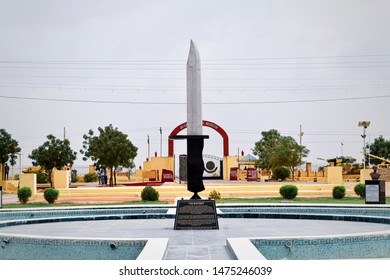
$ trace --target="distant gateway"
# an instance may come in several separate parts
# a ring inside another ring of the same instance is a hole
[[[213,129],[219,133],[222,136],[223,140],[223,156],[229,156],[229,138],[227,134],[224,129],[223,129],[218,125],[210,121],[203,120],[203,126],[209,127]],[[168,136],[175,136],[181,131],[187,128],[187,122],[184,122],[176,127],[176,128],[172,130],[171,134]],[[173,158],[174,154],[174,140],[170,139],[168,141],[168,156]]]

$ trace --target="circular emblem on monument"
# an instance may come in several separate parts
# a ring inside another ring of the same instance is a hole
[[[205,166],[205,171],[208,173],[214,173],[217,169],[217,167],[216,167],[214,162],[212,161],[208,161]]]

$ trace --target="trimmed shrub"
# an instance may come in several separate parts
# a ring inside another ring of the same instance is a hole
[[[209,193],[209,198],[212,199],[221,199],[221,195],[219,191],[213,190]]]
[[[98,180],[98,175],[95,173],[88,173],[84,175],[84,182],[97,182]]]
[[[360,183],[362,184],[358,184],[354,187],[354,191],[359,197],[364,198],[365,198],[365,184]]]
[[[296,197],[298,193],[298,188],[294,185],[285,185],[280,188],[279,192],[284,199],[292,200],[292,199],[296,198]]]
[[[150,186],[147,186],[142,190],[141,195],[142,201],[158,201],[159,199],[159,193],[154,188]]]
[[[30,188],[26,187],[21,187],[23,188],[19,188],[17,194],[19,201],[22,204],[26,204],[31,196],[32,194],[32,192]]]
[[[282,180],[282,181],[290,177],[291,173],[291,172],[289,168],[281,167],[276,167],[278,168],[274,168],[272,174],[273,172],[272,178],[276,180]]]
[[[46,188],[44,192],[44,197],[46,201],[50,204],[52,204],[57,200],[59,195],[59,191],[55,189],[51,188]]]
[[[335,186],[333,189],[332,193],[333,197],[333,198],[337,199],[341,199],[345,197],[346,190],[345,186]]]

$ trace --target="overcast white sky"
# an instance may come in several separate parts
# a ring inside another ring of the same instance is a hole
[[[50,133],[62,138],[64,128],[74,150],[79,151],[84,133],[111,124],[128,135],[130,140],[139,148],[135,165],[140,166],[147,156],[147,135],[150,135],[151,153],[160,152],[159,126],[163,128],[163,155],[167,155],[167,138],[172,129],[186,120],[186,92],[185,67],[191,38],[197,44],[202,60],[203,118],[219,124],[230,135],[230,154],[236,156],[238,149],[250,154],[262,131],[274,129],[299,141],[299,125],[304,129],[303,144],[311,150],[307,161],[322,164],[317,158],[331,158],[341,155],[341,143],[344,143],[343,154],[362,160],[362,128],[357,126],[359,121],[368,120],[372,122],[367,131],[367,140],[372,140],[382,134],[386,139],[390,138],[388,119],[390,99],[390,2],[385,0],[322,1],[260,0],[215,1],[109,0],[74,1],[42,0],[0,0],[0,127],[5,128],[21,145],[24,165],[31,163],[27,158],[31,150],[42,144]],[[211,135],[205,144],[205,153],[222,157],[222,138],[212,130],[205,128],[203,133]],[[185,142],[176,143],[176,154],[185,152]],[[78,153],[77,165],[85,164]]]

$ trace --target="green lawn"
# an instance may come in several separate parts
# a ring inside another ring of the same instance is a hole
[[[3,208],[8,208],[6,209],[15,208],[30,208],[51,207],[64,207],[85,206],[102,206],[106,205],[110,206],[131,205],[141,205],[162,204],[167,204],[170,202],[166,201],[128,201],[126,202],[104,203],[78,203],[66,202],[50,204],[46,203],[36,203],[30,202],[26,204],[15,203],[9,204],[3,204]]]
[[[216,204],[235,203],[283,203],[298,204],[302,203],[309,204],[365,204],[365,200],[363,198],[351,197],[346,197],[342,199],[335,199],[326,197],[312,198],[300,198],[298,197],[291,201],[287,201],[280,197],[268,197],[264,198],[231,198],[217,199]],[[85,206],[101,206],[108,205],[106,206],[127,205],[141,205],[164,204],[169,204],[169,201],[128,201],[126,202],[104,203],[75,203],[67,202],[50,204],[46,203],[38,203],[30,202],[24,205],[19,203],[7,204],[3,204],[3,208],[24,208],[47,207],[62,207]],[[390,197],[386,197],[386,204],[390,204]]]
[[[268,197],[266,198],[228,198],[216,200],[217,203],[284,203],[282,202],[289,203],[304,203],[311,204],[309,203],[316,204],[365,204],[365,198],[348,197],[344,197],[343,199],[336,199],[327,197],[309,198],[300,198],[298,197],[291,201],[288,201],[280,197]],[[390,197],[387,197],[386,202],[388,204],[390,204]]]

